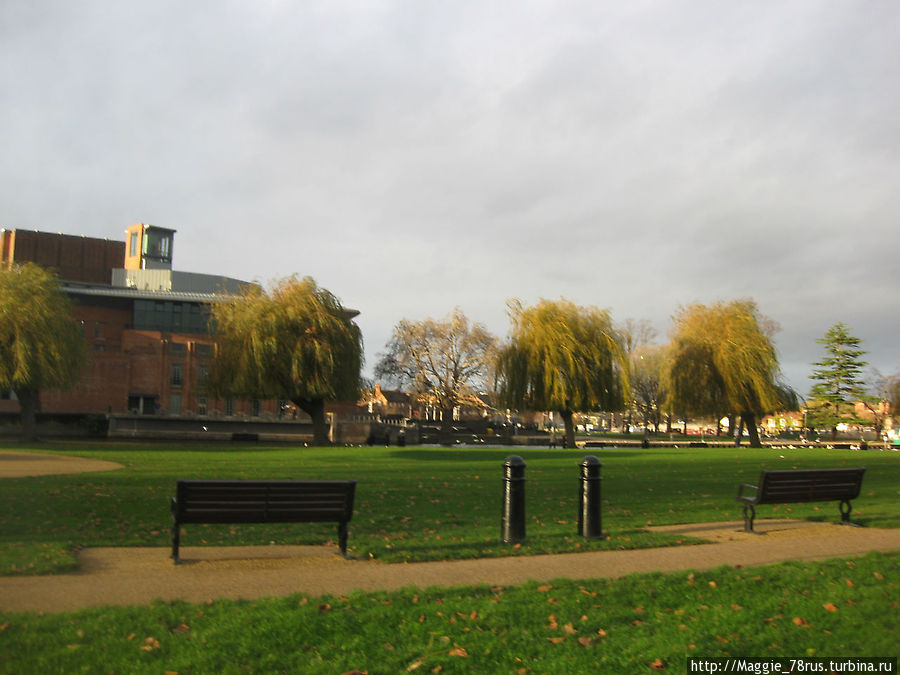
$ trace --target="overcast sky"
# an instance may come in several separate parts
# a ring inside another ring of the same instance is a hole
[[[846,323],[884,375],[900,370],[900,2],[831,0],[538,1],[359,2],[2,0],[0,12],[0,226],[124,239],[124,228],[137,221],[176,229],[174,269],[263,281],[294,274],[312,277],[361,313],[369,373],[397,321],[443,317],[456,306],[501,337],[508,331],[507,300],[565,299],[609,309],[614,319],[650,319],[665,342],[673,313],[682,305],[750,297],[782,327],[775,340],[788,382],[805,395],[812,362],[825,354],[815,340],[838,320]]]

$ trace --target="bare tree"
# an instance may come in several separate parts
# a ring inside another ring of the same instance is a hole
[[[481,323],[471,323],[460,309],[456,308],[451,314],[440,320],[430,318],[417,322],[404,319],[397,324],[375,368],[375,377],[382,377],[409,388],[415,393],[429,396],[441,412],[441,443],[450,444],[453,413],[454,408],[465,405],[480,406],[485,405],[479,395],[486,387],[495,356],[496,340]]]

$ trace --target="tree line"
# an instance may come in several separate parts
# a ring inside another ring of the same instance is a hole
[[[607,310],[561,300],[542,300],[528,307],[517,300],[508,302],[509,336],[501,341],[457,308],[442,319],[400,320],[374,366],[375,376],[428,399],[442,411],[443,437],[448,439],[453,409],[462,406],[489,406],[510,410],[556,411],[565,424],[565,446],[575,447],[575,413],[628,411],[658,430],[663,416],[729,418],[730,430],[747,428],[751,446],[759,446],[758,422],[765,414],[798,409],[800,397],[783,380],[773,338],[778,326],[747,299],[685,306],[676,311],[668,345],[654,344],[655,333],[646,320],[615,323]],[[311,417],[316,445],[328,444],[325,401],[358,399],[364,350],[361,331],[338,298],[311,279],[292,276],[273,283],[267,290],[255,284],[210,306],[217,347],[209,372],[209,389],[214,395],[288,399]],[[71,317],[71,305],[50,271],[28,264],[0,271],[0,389],[12,390],[20,401],[25,435],[32,434],[40,389],[65,387],[76,381],[86,357],[84,340]],[[819,339],[827,355],[815,365],[809,404],[810,426],[825,426],[835,434],[838,423],[859,421],[849,412],[858,400],[885,417],[885,401],[896,407],[900,375],[879,379],[877,392],[869,395],[862,377],[864,350],[841,322]]]

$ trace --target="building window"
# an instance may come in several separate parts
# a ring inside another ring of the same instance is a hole
[[[170,353],[173,355],[184,355],[186,352],[186,347],[185,343],[177,342],[171,342],[170,345]]]
[[[171,386],[183,386],[183,364],[179,363],[172,363],[171,366]]]
[[[130,236],[129,256],[134,257],[138,255],[138,232],[132,232]]]
[[[208,378],[208,366],[200,364],[197,370],[198,374],[197,379],[197,385],[201,388],[205,388],[207,384]]]
[[[169,410],[170,414],[177,415],[181,414],[182,408],[182,395],[179,393],[172,393],[170,396],[170,403]]]
[[[94,339],[99,339],[101,336],[100,327],[100,323],[96,321],[94,323],[93,331]]]
[[[254,417],[259,417],[261,413],[261,401],[258,399],[253,399],[251,403],[251,415]]]
[[[197,414],[204,416],[208,414],[208,398],[203,396],[198,397],[197,410]]]
[[[225,415],[230,417],[234,415],[235,406],[235,402],[233,398],[229,398],[225,400]]]

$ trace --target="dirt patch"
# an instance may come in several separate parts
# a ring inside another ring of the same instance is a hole
[[[124,468],[121,464],[109,461],[67,456],[7,451],[0,451],[0,478],[13,478],[61,474],[109,471]]]

